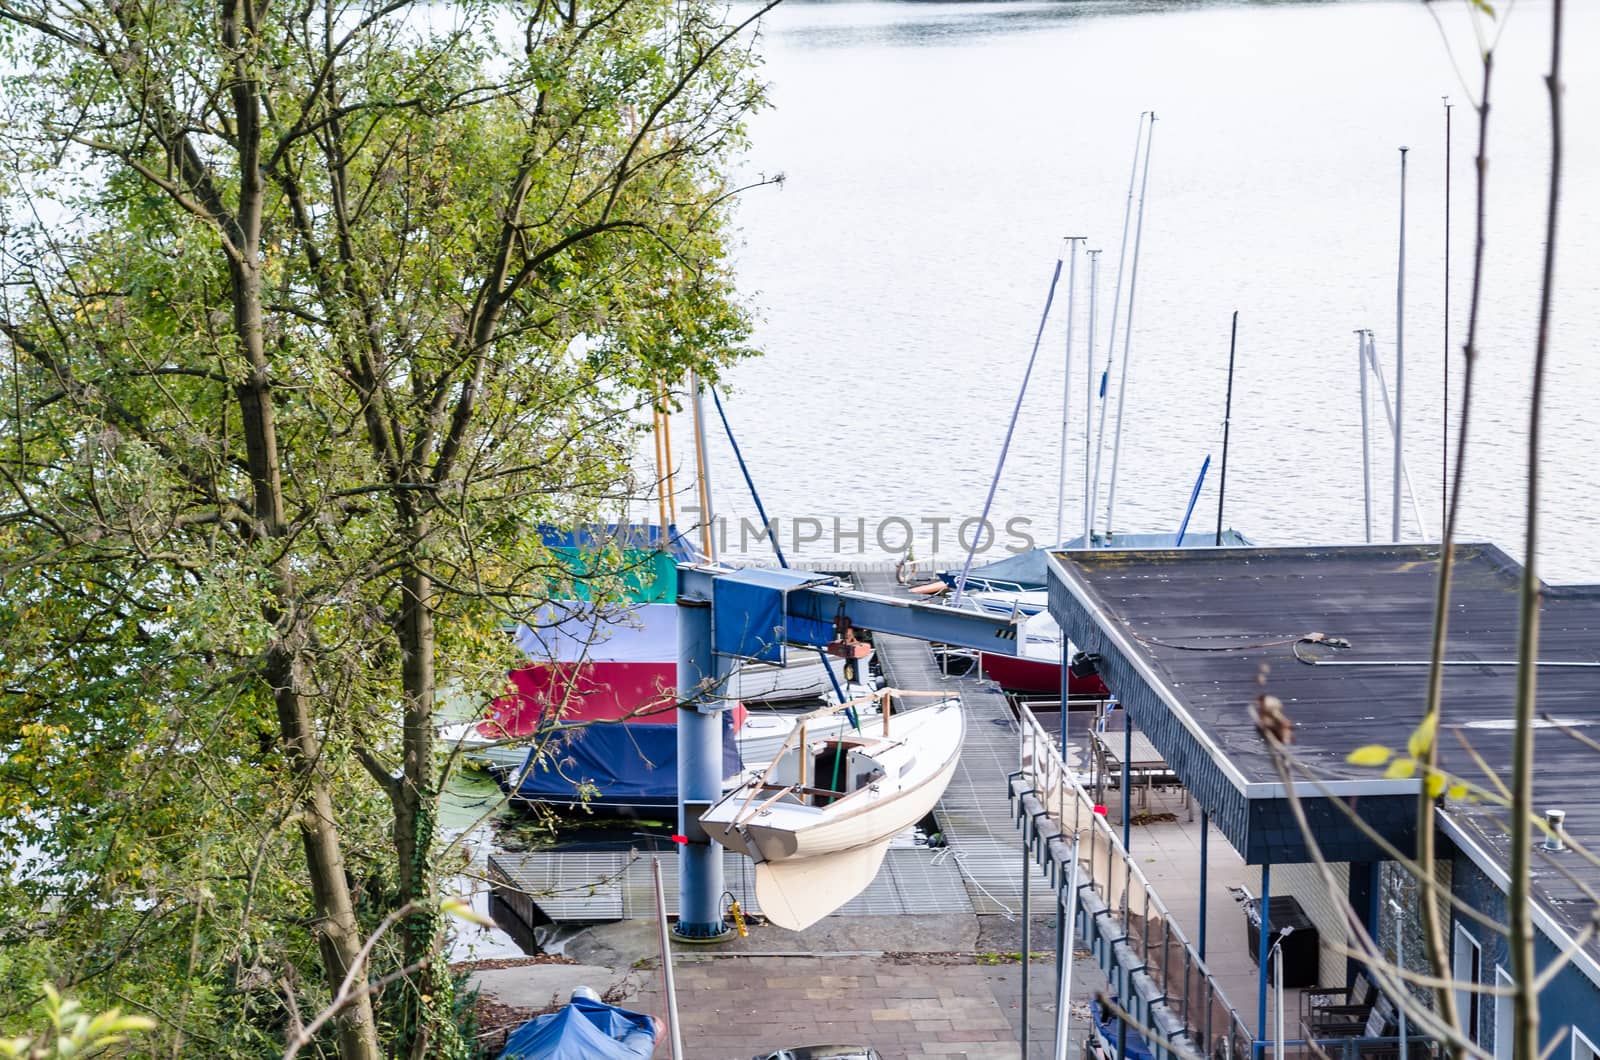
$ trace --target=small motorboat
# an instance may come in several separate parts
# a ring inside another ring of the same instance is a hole
[[[965,733],[965,717],[959,700],[949,699],[917,710],[897,713],[891,708],[892,696],[940,695],[887,689],[803,716],[778,757],[764,771],[732,789],[699,819],[709,837],[755,861],[756,895],[764,916],[781,927],[799,931],[835,910],[864,889],[877,874],[891,840],[928,814],[943,794],[957,766]],[[812,725],[826,722],[839,711],[873,701],[881,704],[881,724],[856,732],[838,730],[814,739]]]

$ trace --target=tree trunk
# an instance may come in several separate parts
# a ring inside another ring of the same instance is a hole
[[[298,786],[302,792],[299,822],[317,916],[316,929],[330,994],[335,992],[358,959],[362,943],[348,884],[330,791],[318,768],[319,752],[308,710],[300,690],[300,663],[292,650],[280,647],[269,652],[268,671],[276,701],[285,753]],[[350,1002],[336,1017],[341,1060],[378,1060],[380,1054],[370,996],[364,993]]]
[[[447,1058],[467,1055],[456,1029],[453,1012],[454,987],[446,965],[438,959],[442,928],[435,891],[433,844],[437,823],[437,792],[434,779],[435,639],[432,580],[425,571],[413,565],[401,578],[402,601],[397,633],[402,653],[403,715],[402,780],[394,792],[400,903],[417,902],[423,910],[401,922],[403,965],[417,968],[404,989],[402,1027],[393,1052],[398,1056]],[[425,553],[426,519],[411,525],[412,556]]]
[[[330,791],[319,764],[321,751],[304,694],[302,650],[306,634],[296,608],[293,572],[286,557],[274,565],[272,592],[262,612],[276,633],[267,651],[266,673],[277,708],[283,750],[300,796],[300,825],[314,900],[318,939],[330,996],[358,964],[362,943],[347,879]],[[281,538],[286,530],[278,443],[264,340],[260,277],[253,238],[246,243],[246,261],[230,261],[234,324],[250,373],[236,388],[254,498],[254,516],[261,533],[270,538]],[[341,1060],[378,1060],[380,1054],[370,995],[363,992],[351,1001],[336,1018]]]

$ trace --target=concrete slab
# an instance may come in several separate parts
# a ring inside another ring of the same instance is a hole
[[[972,953],[977,948],[980,918],[967,914],[929,914],[890,916],[830,916],[802,932],[792,932],[767,924],[750,923],[748,937],[707,945],[674,942],[673,948],[678,960],[742,954],[874,955],[881,953]],[[564,939],[558,951],[579,961],[625,968],[641,957],[654,959],[659,953],[658,928],[654,921],[634,920],[591,926]]]
[[[615,968],[602,965],[572,964],[537,964],[517,967],[475,970],[469,981],[482,992],[505,1005],[528,1009],[540,1009],[565,1003],[577,987],[586,986],[603,995],[620,978]]]

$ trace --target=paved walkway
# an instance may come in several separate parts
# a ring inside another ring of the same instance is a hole
[[[785,1046],[831,1044],[871,1044],[888,1060],[964,1057],[1003,1060],[1021,1056],[1007,1017],[990,989],[997,970],[973,963],[930,966],[926,956],[899,962],[879,957],[784,957],[727,957],[679,962],[675,971],[686,1054],[701,1060],[747,1060]],[[658,976],[651,976],[651,984],[631,1001],[650,1012],[663,1012]]]
[[[695,1060],[744,1060],[796,1045],[868,1044],[888,1058],[966,1057],[1020,1060],[1020,923],[997,916],[968,915],[830,916],[801,934],[755,924],[748,938],[730,940],[713,949],[674,943],[675,974],[687,1056]],[[586,928],[565,941],[564,955],[580,963],[480,970],[472,982],[501,1005],[525,1012],[544,1011],[564,1002],[575,986],[587,985],[622,1005],[660,1017],[665,1014],[656,924],[636,919]],[[1031,1011],[1029,1060],[1046,1060],[1053,1054],[1054,922],[1044,915],[1034,919]],[[1073,1043],[1081,1043],[1087,1031],[1087,999],[1106,984],[1092,960],[1082,953],[1075,966]],[[664,1041],[654,1056],[669,1055]]]

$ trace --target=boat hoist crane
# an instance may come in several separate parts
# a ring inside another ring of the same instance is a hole
[[[699,826],[699,816],[722,795],[722,729],[720,713],[735,704],[720,692],[740,659],[783,664],[788,645],[820,647],[842,657],[859,657],[855,632],[862,630],[952,645],[1000,655],[1017,656],[1020,618],[884,596],[849,589],[832,576],[809,571],[682,564],[678,569],[677,757],[678,761],[679,919],[673,933],[684,941],[711,942],[731,934],[721,911],[723,884],[721,849]]]

